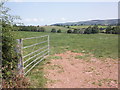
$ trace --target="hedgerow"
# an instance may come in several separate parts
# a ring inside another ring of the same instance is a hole
[[[4,7],[4,3],[6,2],[1,2],[0,5],[0,9],[2,10],[1,12],[2,18],[1,22],[2,26],[2,36],[1,34],[2,40],[2,65],[1,64],[2,72],[2,84],[3,88],[12,88],[19,87],[18,83],[16,82],[19,82],[24,83],[22,82],[21,81],[21,77],[19,77],[19,75],[17,71],[17,67],[20,54],[19,56],[18,53],[16,51],[17,48],[16,47],[17,43],[14,36],[15,36],[13,31],[16,29],[14,29],[13,20],[16,19],[17,19],[17,17],[9,15],[8,12],[11,9]]]

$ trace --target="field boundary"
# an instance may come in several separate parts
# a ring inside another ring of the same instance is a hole
[[[29,72],[39,63],[43,60],[45,59],[45,57],[49,55],[50,50],[49,46],[50,48],[49,40],[50,42],[49,37],[49,35],[45,35],[43,36],[35,37],[25,38],[17,39],[18,44],[17,45],[17,52],[19,56],[18,69],[18,73],[21,75],[27,75],[28,73]],[[40,38],[38,39],[42,38],[46,38],[48,39],[40,42],[38,42],[36,43],[31,45],[25,46],[23,46],[24,42],[24,40],[36,39]],[[44,46],[39,48],[40,49],[34,50],[34,51],[29,53],[26,55],[23,54],[24,49],[29,48],[33,48],[31,47],[36,46],[44,43],[48,44]],[[27,57],[29,56],[30,57],[26,60],[23,59]],[[40,52],[36,54],[35,54],[36,52]],[[26,67],[25,64],[25,63],[27,63]],[[29,60],[34,59],[31,61]],[[35,57],[38,56],[39,55],[39,57]],[[33,55],[34,53],[35,55]],[[40,61],[37,61],[38,60]]]

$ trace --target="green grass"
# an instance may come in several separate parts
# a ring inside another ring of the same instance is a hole
[[[81,53],[92,54],[96,57],[99,58],[112,58],[117,59],[118,57],[118,35],[110,34],[89,34],[91,35],[85,34],[75,34],[57,33],[50,33],[34,32],[30,32],[18,31],[20,32],[15,32],[16,34],[16,39],[29,37],[33,37],[45,35],[49,35],[50,37],[50,55],[52,55],[65,52],[65,51],[69,51]],[[30,87],[34,88],[37,87],[44,87],[45,83],[46,83],[47,79],[44,78],[43,65],[48,61],[49,63],[49,59],[46,60],[42,62],[33,69],[28,75],[32,83]],[[32,41],[22,43],[26,46],[28,45],[37,42],[34,40]],[[57,57],[52,57],[50,58],[57,59],[61,59],[61,57],[59,57],[55,56]],[[32,50],[28,49],[30,50],[26,50],[25,54],[32,51]],[[76,57],[79,58],[85,58],[83,57]],[[36,48],[37,50],[37,47]]]
[[[48,61],[44,60],[42,62],[35,66],[37,67],[34,67],[34,70],[33,68],[27,76],[30,80],[31,84],[30,82],[30,88],[46,88],[44,87],[47,81],[48,80],[44,77],[45,73],[43,72],[43,68],[44,64],[48,63],[46,62]]]
[[[52,59],[62,59],[62,57],[58,56],[51,56],[49,57],[50,61]]]
[[[50,54],[62,53],[62,52],[70,50],[76,52],[83,52],[84,50],[84,53],[91,53],[95,55],[97,57],[113,58],[117,58],[118,56],[118,35],[110,34],[89,34],[91,35],[85,34],[73,34],[57,33],[49,33],[33,32],[25,32],[21,31],[23,32],[15,32],[17,33],[17,37],[15,38],[21,38],[32,37],[45,35],[49,35],[50,37]]]
[[[43,26],[46,30],[47,32],[51,32],[52,28],[55,28],[56,30],[61,29],[61,32],[67,32],[68,28],[59,26]]]
[[[89,26],[90,25],[85,25],[83,26],[70,26],[70,28],[77,28],[75,29],[84,28],[88,28]]]

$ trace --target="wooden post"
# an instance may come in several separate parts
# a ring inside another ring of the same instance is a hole
[[[18,74],[20,75],[24,75],[24,71],[23,58],[23,54],[22,50],[23,46],[23,39],[17,39],[18,43],[17,48],[17,52],[19,56],[17,57],[19,57],[18,66]]]

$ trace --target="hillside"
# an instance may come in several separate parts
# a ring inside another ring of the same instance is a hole
[[[52,24],[57,26],[62,25],[71,25],[69,26],[73,25],[71,26],[80,25],[116,25],[118,23],[118,19],[110,19],[106,20],[94,20],[86,21],[74,22],[60,23]]]
[[[54,27],[56,30],[61,29],[61,32],[65,32],[69,29],[66,27],[54,26],[43,26],[46,30],[47,32],[51,32],[51,31]]]

